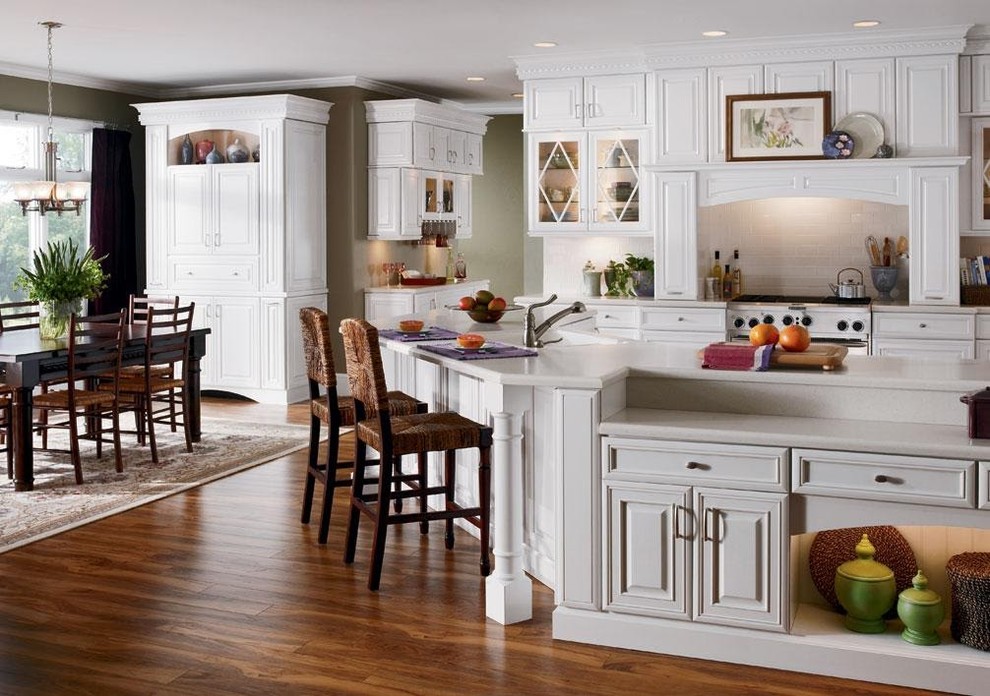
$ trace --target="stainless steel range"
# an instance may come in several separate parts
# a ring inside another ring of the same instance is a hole
[[[830,296],[820,297],[769,295],[741,295],[727,303],[726,325],[732,340],[748,340],[749,329],[761,323],[772,324],[780,330],[789,325],[798,324],[805,326],[809,331],[812,342],[825,342],[846,345],[850,354],[869,355],[871,316],[870,298],[847,299]]]

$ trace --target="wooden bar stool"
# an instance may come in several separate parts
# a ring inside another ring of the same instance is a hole
[[[377,329],[362,319],[346,319],[341,322],[347,368],[355,409],[356,453],[345,559],[346,564],[354,561],[360,519],[363,513],[375,521],[371,566],[368,583],[369,590],[377,590],[380,583],[388,525],[419,522],[421,531],[425,534],[430,520],[445,520],[445,546],[453,548],[453,519],[462,518],[480,528],[480,566],[482,575],[489,575],[490,459],[493,429],[452,412],[418,414],[398,416],[391,413],[386,390]],[[383,462],[399,456],[416,453],[422,472],[429,452],[444,452],[444,482],[437,486],[427,486],[424,478],[421,486],[409,491],[392,492],[392,471],[386,466],[379,467],[377,495],[365,492],[366,451],[369,446],[378,451]],[[454,500],[455,483],[454,478],[456,449],[477,448],[479,452],[479,504],[464,508]],[[390,512],[393,496],[420,498],[419,512]],[[428,495],[443,495],[446,502],[444,510],[429,511],[426,504]]]
[[[301,519],[301,523],[308,524],[310,520],[316,479],[324,483],[324,492],[318,539],[320,545],[327,542],[334,489],[351,485],[350,478],[337,479],[337,471],[350,471],[353,467],[353,461],[338,459],[341,428],[353,426],[356,421],[352,397],[338,395],[336,373],[332,354],[329,321],[326,313],[316,307],[304,307],[299,311],[310,399],[310,443]],[[426,413],[429,405],[399,391],[390,391],[387,396],[391,412],[398,414]],[[328,426],[327,460],[321,464],[317,461],[322,423]],[[399,474],[396,478],[397,487],[405,480],[411,485],[419,484],[420,474],[409,476],[401,475],[401,461],[396,459],[394,466]],[[326,391],[321,397],[321,387]]]

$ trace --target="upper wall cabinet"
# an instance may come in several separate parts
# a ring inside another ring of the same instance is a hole
[[[895,84],[897,120],[896,125],[896,154],[900,157],[914,157],[952,155],[957,154],[958,144],[958,55],[929,55],[897,58]]]
[[[707,161],[708,129],[706,71],[703,67],[685,69],[658,71],[655,75],[656,83],[657,125],[656,164],[676,163],[701,163]]]
[[[631,74],[547,79],[527,81],[525,87],[525,125],[526,130],[565,129],[589,127],[628,127],[646,124],[646,81],[644,73]]]
[[[455,222],[457,238],[469,237],[472,231],[471,176],[483,174],[482,138],[487,129],[488,117],[416,99],[366,101],[369,142],[369,238],[383,240],[420,239],[422,223],[432,221]]]
[[[833,61],[813,61],[811,62],[802,62],[771,64],[765,66],[765,92],[770,93],[804,92],[817,91],[833,91]]]
[[[836,61],[835,66],[836,77],[833,104],[835,123],[850,114],[865,113],[873,115],[880,119],[884,127],[885,137],[892,141],[896,131],[895,108],[895,64],[893,59],[881,58],[877,59],[853,59]]]
[[[726,128],[726,97],[731,95],[759,94],[764,92],[763,65],[747,65],[745,66],[723,66],[713,67],[708,70],[708,108],[710,124],[708,149],[710,161],[717,162],[725,161]]]
[[[960,57],[959,62],[960,71],[959,75],[960,93],[960,112],[981,115],[990,115],[990,55],[966,55]]]

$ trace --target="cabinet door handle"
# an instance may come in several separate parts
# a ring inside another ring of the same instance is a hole
[[[221,244],[220,237],[220,233],[216,233],[214,236],[214,246],[219,247]]]
[[[220,319],[221,315],[221,305],[217,305],[215,309],[215,317]]]
[[[435,147],[434,146],[430,146],[429,151],[429,158],[431,161],[435,159],[436,153]]]
[[[694,461],[690,461],[686,463],[686,468],[689,469],[696,469],[700,467],[699,463]]]
[[[688,461],[685,466],[685,468],[691,470],[708,471],[711,469],[711,465],[696,461]]]
[[[469,153],[467,158],[468,164],[473,164],[473,153]]]
[[[584,114],[584,105],[580,103],[575,103],[575,109],[576,117],[583,120]]]
[[[677,320],[678,322],[682,322],[685,321],[685,318],[683,317],[678,317]]]
[[[715,528],[717,533],[717,527],[716,527],[719,511],[715,508],[707,508],[704,510],[703,521],[703,541],[717,542],[716,535],[712,532],[712,528]],[[709,517],[711,517],[712,522],[709,526]]]
[[[681,506],[674,504],[670,507],[672,508],[673,524],[673,535],[674,539],[683,538],[680,526],[680,516]]]
[[[206,306],[206,314],[207,318],[212,318],[212,305],[208,304]]]

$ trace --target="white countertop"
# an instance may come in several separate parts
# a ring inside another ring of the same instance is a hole
[[[587,296],[576,294],[572,295],[559,295],[554,304],[569,304],[575,301],[582,302],[590,306],[604,306],[617,305],[651,307],[683,307],[719,309],[724,310],[726,306],[726,301],[692,300],[672,300],[637,297],[627,297]],[[546,300],[550,294],[539,296],[518,296],[513,299],[517,304],[528,305]]]
[[[466,279],[457,281],[449,281],[443,284],[429,285],[411,285],[389,286],[365,287],[364,293],[389,293],[412,294],[435,292],[462,285],[469,286],[473,286],[478,284],[491,283],[486,279]]]

